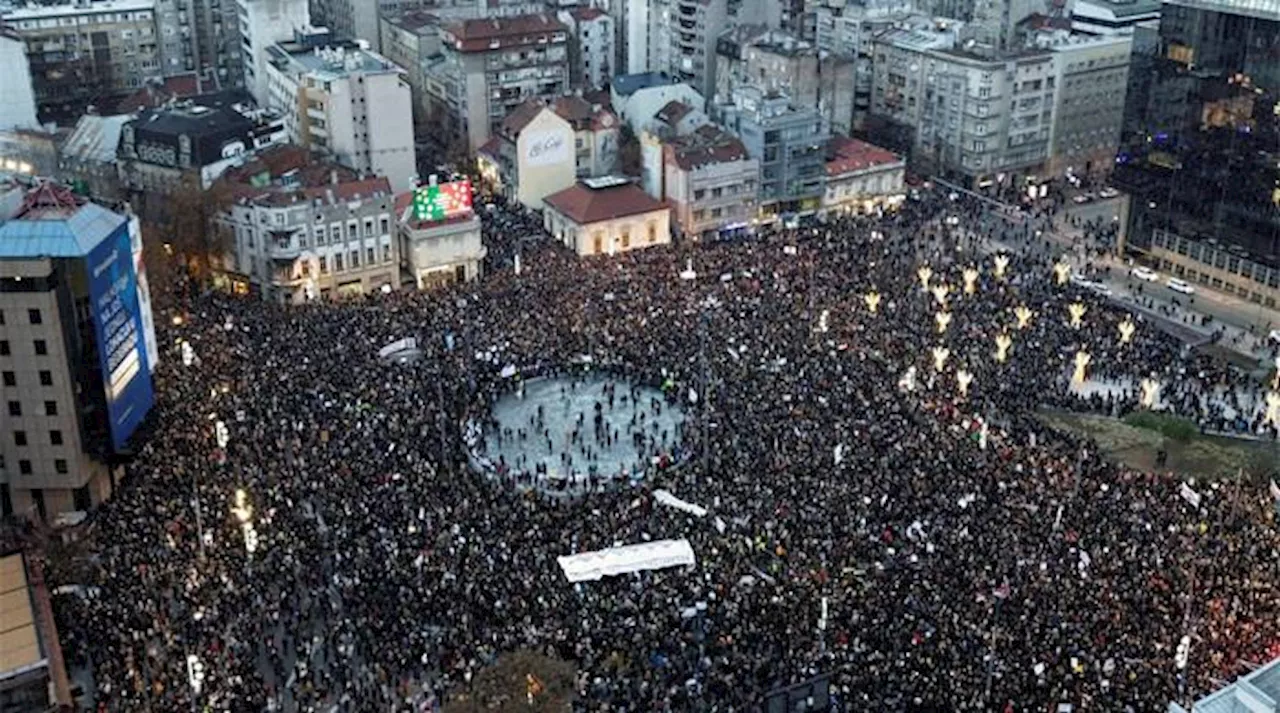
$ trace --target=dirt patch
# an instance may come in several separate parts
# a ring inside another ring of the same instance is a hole
[[[1046,425],[1092,439],[1106,455],[1132,468],[1145,471],[1156,470],[1156,456],[1162,445],[1169,455],[1164,470],[1199,479],[1234,478],[1242,467],[1246,473],[1273,472],[1279,446],[1269,442],[1240,440],[1222,437],[1199,435],[1184,443],[1168,441],[1157,432],[1128,425],[1117,419],[1105,416],[1055,411],[1043,411],[1037,416]]]

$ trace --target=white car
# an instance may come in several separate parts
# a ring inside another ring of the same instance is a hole
[[[1104,199],[1108,199],[1113,198],[1119,195],[1119,191],[1112,187],[1104,187],[1099,193],[1099,197]]]
[[[1084,204],[1089,202],[1093,200],[1093,195],[1086,193],[1078,194],[1071,199],[1077,204]]]
[[[1191,295],[1195,293],[1195,289],[1192,285],[1181,279],[1172,277],[1168,279],[1166,284],[1169,289],[1185,295]]]
[[[1149,282],[1157,282],[1159,279],[1159,275],[1153,270],[1145,266],[1136,266],[1131,271],[1131,275],[1141,280]]]

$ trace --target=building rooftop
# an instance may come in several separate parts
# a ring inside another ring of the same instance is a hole
[[[46,5],[33,5],[14,9],[4,13],[4,19],[11,21],[52,18],[79,15],[141,11],[155,11],[155,0],[101,0],[85,4],[77,3],[66,3]]]
[[[665,105],[655,114],[655,118],[669,125],[675,125],[683,118],[693,111],[693,108],[683,102],[676,100],[672,100]]]
[[[419,30],[427,30],[433,34],[437,31],[440,21],[439,17],[426,10],[415,10],[407,11],[397,15],[387,15],[383,18],[390,24],[418,34],[424,34]]]
[[[123,114],[133,113],[142,109],[158,107],[172,100],[197,96],[200,91],[200,84],[195,73],[166,77],[162,81],[148,82],[144,87],[116,104],[116,113]]]
[[[1239,679],[1235,682],[1195,702],[1190,713],[1247,713],[1259,711],[1273,711],[1280,710],[1280,659],[1275,659]],[[1184,709],[1176,704],[1171,704],[1168,710],[1172,713],[1186,713]]]
[[[0,226],[0,259],[14,259],[52,257],[75,258],[86,256],[125,222],[124,216],[112,212],[94,203],[86,202],[73,194],[68,188],[47,181],[39,184],[28,192],[18,213]]]
[[[340,78],[356,73],[368,74],[397,73],[403,71],[391,61],[355,42],[335,42],[322,46],[308,46],[302,43],[292,41],[273,45],[267,48],[273,62],[280,70],[288,66],[297,72],[324,77]]]
[[[525,101],[519,105],[505,117],[501,125],[502,132],[509,137],[514,139],[546,106],[540,99],[533,98]]]
[[[662,72],[645,72],[641,73],[615,76],[612,81],[612,90],[622,97],[629,97],[637,91],[652,87],[667,86],[679,83],[677,79]]]
[[[442,37],[443,41],[454,46],[456,50],[463,52],[476,52],[496,50],[503,48],[566,41],[566,26],[551,15],[541,13],[482,19],[472,19],[446,26]]]
[[[1167,0],[1170,4],[1197,9],[1234,15],[1238,15],[1273,21],[1280,21],[1280,0]]]
[[[60,155],[65,159],[101,163],[116,163],[122,129],[127,123],[133,120],[133,115],[123,114],[112,116],[90,115],[81,116],[74,129],[63,145]]]
[[[828,143],[828,159],[826,165],[827,176],[838,176],[879,166],[902,163],[902,158],[888,150],[857,139],[841,136],[833,136]]]
[[[894,28],[881,33],[876,40],[901,48],[915,51],[940,50],[954,47],[955,41],[955,34],[948,31],[939,31],[920,29],[902,29]]]
[[[358,172],[336,164],[313,160],[306,149],[295,145],[285,144],[264,149],[243,165],[227,171],[221,180],[238,200],[263,205],[281,206],[304,201],[332,204],[359,199],[392,195],[388,178],[376,176],[361,176]]]
[[[671,158],[682,170],[689,171],[709,165],[745,160],[749,158],[748,152],[740,139],[721,128],[708,124],[686,136],[673,140],[669,145]]]
[[[590,182],[580,182],[571,187],[548,196],[543,200],[547,205],[576,223],[582,225],[663,210],[667,207],[665,203],[650,196],[634,183],[595,179]]]
[[[42,647],[35,620],[33,604],[23,556],[19,553],[0,558],[0,680],[11,678],[47,665],[47,658]]]
[[[576,20],[580,22],[588,22],[596,20],[602,17],[606,17],[607,13],[600,9],[595,7],[579,7],[570,11],[571,16]]]
[[[1158,16],[1161,10],[1162,4],[1161,0],[1077,0],[1072,10],[1072,19],[1079,15],[1091,18],[1116,19],[1123,19],[1146,16]]]

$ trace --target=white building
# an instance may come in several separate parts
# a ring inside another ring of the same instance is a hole
[[[670,242],[670,210],[665,203],[653,198],[627,179],[600,178],[584,180],[571,187],[547,197],[545,201],[544,226],[547,231],[580,256],[609,255]]]
[[[487,250],[482,242],[481,220],[470,210],[439,220],[421,220],[415,213],[413,206],[414,192],[409,192],[397,197],[396,209],[402,272],[411,276],[416,287],[423,290],[475,280],[480,277]]]
[[[894,208],[905,199],[905,160],[887,150],[859,140],[836,135],[828,144],[829,157],[825,168],[827,176],[826,192],[823,199],[823,210],[864,214],[879,209]]]
[[[5,98],[0,104],[0,131],[34,128],[38,127],[32,79],[24,42],[20,36],[9,28],[0,24],[0,67],[5,68],[0,78],[0,93]]]
[[[716,40],[727,27],[727,0],[676,0],[670,12],[670,39],[672,43],[669,72],[678,80],[688,83],[705,97],[713,97],[716,87]]]
[[[1093,35],[1132,35],[1137,27],[1142,26],[1154,28],[1158,25],[1161,14],[1161,3],[1157,0],[1077,0],[1071,16],[1071,27],[1074,32]]]
[[[671,53],[673,48],[671,30],[671,20],[673,9],[672,0],[629,0],[626,4],[626,74],[636,74],[650,72],[668,72],[671,66]]]
[[[596,88],[604,86],[612,76],[615,68],[615,23],[612,17],[596,7],[581,7],[559,12],[559,19],[570,31],[570,83],[576,88]]]
[[[385,58],[353,42],[322,46],[305,40],[301,42],[280,43],[270,47],[267,67],[269,104],[285,115],[291,140],[329,157],[340,164],[362,172],[371,172],[388,177],[393,190],[401,191],[409,189],[416,174],[411,91],[402,69]]]
[[[310,27],[310,15],[307,0],[237,0],[237,7],[245,88],[260,106],[268,105],[267,77],[264,67],[267,60],[267,48],[274,44],[288,41],[294,38],[295,30]]]
[[[660,110],[672,101],[680,102],[697,111],[706,111],[706,102],[704,96],[687,83],[678,82],[669,75],[657,72],[648,72],[641,74],[622,75],[613,78],[610,89],[612,108],[637,136],[642,133]]]

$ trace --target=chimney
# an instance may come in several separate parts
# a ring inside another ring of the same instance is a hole
[[[339,182],[338,177],[338,173],[336,169],[331,169],[330,173],[331,185],[338,185]]]

